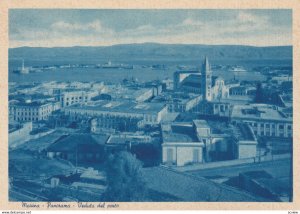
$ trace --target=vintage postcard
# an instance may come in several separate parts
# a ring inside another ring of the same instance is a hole
[[[173,1],[139,1],[28,1],[1,1],[1,101],[1,192],[0,209],[20,210],[53,209],[63,210],[128,209],[270,209],[299,210],[299,152],[298,97],[299,87],[299,1]]]

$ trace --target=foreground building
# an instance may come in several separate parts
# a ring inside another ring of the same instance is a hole
[[[252,195],[248,192],[239,190],[237,188],[233,188],[227,185],[217,183],[204,178],[200,178],[186,173],[178,172],[178,171],[163,167],[150,167],[144,168],[142,170],[146,183],[148,189],[158,193],[162,193],[158,199],[152,201],[163,201],[161,200],[172,201],[190,202],[194,201],[197,202],[201,201],[206,202],[216,201],[225,202],[231,201],[238,202],[242,202],[269,201],[269,200],[259,197]]]
[[[226,160],[249,158],[256,157],[256,152],[257,140],[250,126],[247,124],[240,123],[234,126],[230,124],[216,121],[217,122],[210,121],[210,123],[204,120],[193,120],[193,123],[185,122],[162,124],[161,128],[162,134],[162,162],[167,165],[171,165],[182,166],[192,164]]]
[[[165,124],[161,125],[163,142],[162,145],[162,161],[164,164],[182,166],[188,164],[201,163],[204,161],[203,154],[204,142],[200,139],[199,139],[195,133],[194,127],[188,123],[175,123],[171,124]]]
[[[104,145],[108,138],[108,136],[104,135],[95,135],[79,133],[75,133],[67,136],[63,136],[54,143],[49,146],[46,150],[47,153],[47,157],[52,158],[60,158],[71,161],[74,163],[93,162],[98,162],[103,161],[105,156],[105,152]]]

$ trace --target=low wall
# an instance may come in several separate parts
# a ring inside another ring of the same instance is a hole
[[[196,164],[187,166],[177,167],[172,167],[175,169],[182,172],[187,171],[191,171],[203,169],[207,169],[225,167],[239,165],[246,164],[262,162],[278,160],[291,158],[291,154],[282,154],[280,155],[271,155],[258,157],[252,158],[239,159],[224,161],[212,162],[200,164]]]

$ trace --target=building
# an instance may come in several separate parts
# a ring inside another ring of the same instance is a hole
[[[203,102],[200,102],[194,109],[193,107],[193,112],[200,114],[201,116],[208,117],[222,117],[229,118],[231,114],[232,105],[229,101],[225,100],[220,100],[222,101]]]
[[[170,90],[174,89],[174,87],[173,80],[168,78],[163,80],[162,79],[163,89],[164,90]]]
[[[174,72],[173,77],[173,89],[176,91],[180,89],[182,85],[182,83],[185,79],[191,75],[196,75],[194,76],[201,75],[201,73],[197,70],[194,71],[178,71]],[[200,91],[199,92],[200,94]]]
[[[245,158],[251,158],[256,157],[256,150],[257,140],[250,126],[246,124],[233,125],[227,122],[199,120],[194,120],[191,122],[185,122],[165,123],[161,125],[162,139],[162,159],[163,164],[181,166],[192,164],[236,159]]]
[[[287,181],[282,181],[282,179],[275,178],[270,174],[266,171],[262,170],[259,170],[255,171],[249,171],[240,173],[238,177],[238,182],[241,188],[242,188],[253,194],[257,195],[264,198],[267,198],[273,201],[284,202],[288,202],[290,198],[291,191],[291,184]]]
[[[234,105],[231,115],[231,120],[233,124],[243,122],[249,124],[253,130],[255,135],[259,136],[274,137],[291,138],[293,135],[293,125],[292,118],[287,115],[283,112],[276,106],[264,104],[253,104],[249,105]]]
[[[198,139],[202,141],[205,145],[203,154],[205,162],[209,162],[233,159],[233,153],[232,144],[233,144],[231,131],[232,127],[228,126],[227,122],[215,121],[197,120],[193,120],[193,126]]]
[[[57,89],[59,90],[54,91],[54,93],[56,96],[57,101],[59,101],[61,105],[62,108],[65,107],[78,103],[86,103],[92,100],[90,99],[96,96],[99,95],[99,91],[95,90],[83,90],[69,89],[63,90]]]
[[[187,123],[174,123],[170,124],[161,124],[162,134],[162,160],[163,164],[170,165],[183,166],[188,164],[203,163],[203,149],[204,145],[203,141],[199,140],[196,135],[191,124]]]
[[[235,131],[234,135],[235,139],[235,145],[234,150],[235,158],[239,159],[256,157],[257,151],[257,145],[258,143],[254,133],[252,129],[248,124],[242,123],[241,124],[237,124],[237,128],[233,131]]]
[[[203,100],[210,101],[227,98],[229,97],[229,87],[225,85],[225,81],[221,77],[213,76],[212,73],[211,67],[209,63],[207,56],[202,64],[201,73],[198,71],[178,71],[174,73],[174,91],[182,91],[188,93],[194,93],[203,95]]]
[[[45,102],[16,102],[10,103],[9,107],[9,111],[11,118],[15,121],[22,122],[26,122],[30,121],[35,122],[33,121],[47,120],[50,115],[55,111],[59,109],[60,109],[60,103],[58,102],[54,102],[49,101]]]
[[[96,133],[108,132],[109,133],[114,133],[118,131],[133,132],[137,131],[139,129],[142,118],[140,117],[117,116],[115,116],[110,114],[106,115],[107,114],[102,114],[91,120],[91,132]]]
[[[56,142],[52,144],[46,149],[47,157],[52,158],[61,158],[70,161],[74,163],[95,162],[99,162],[104,160],[105,154],[105,143],[109,137],[106,135],[94,135],[82,133],[73,133],[69,135],[61,138],[56,141]]]
[[[88,117],[93,118],[97,118],[97,122],[95,122],[95,125],[98,126],[115,129],[118,127],[124,127],[124,131],[126,131],[126,127],[130,125],[136,124],[141,127],[147,124],[152,125],[159,124],[162,119],[167,113],[167,106],[162,103],[137,103],[130,101],[110,101],[103,100],[90,104],[82,105],[78,104],[68,107],[64,109],[65,115],[69,116],[71,120],[75,121],[75,120]]]
[[[156,201],[158,197],[158,201],[160,202],[163,200],[169,201],[192,202],[196,202],[205,201],[209,202],[213,201],[218,202],[229,202],[227,201],[236,202],[245,202],[266,201],[261,198],[254,195],[249,194],[249,192],[239,190],[223,184],[217,183],[205,178],[197,177],[187,173],[181,172],[164,167],[148,167],[142,169],[143,174],[145,179],[147,188],[152,192],[157,193],[162,193],[152,201]]]
[[[163,94],[154,98],[152,101],[154,103],[160,102],[166,103],[169,112],[187,112],[191,111],[199,104],[202,99],[202,96],[197,94],[191,94],[177,92],[173,93],[167,93],[167,92]]]
[[[204,62],[202,65],[202,72],[201,76],[202,82],[201,80],[202,89],[202,93],[204,100],[211,101],[213,96],[212,95],[211,86],[212,88],[212,73],[210,65],[206,56]]]
[[[255,96],[256,88],[252,86],[233,86],[235,87],[230,87],[229,91],[229,95],[232,96],[253,96],[251,97]]]
[[[105,93],[109,95],[114,99],[123,99],[130,100],[138,102],[143,102],[147,100],[148,100],[154,96],[156,96],[161,93],[161,85],[160,87],[155,85],[147,85],[147,87],[133,86],[127,85],[129,86],[117,85],[107,85],[105,88]]]

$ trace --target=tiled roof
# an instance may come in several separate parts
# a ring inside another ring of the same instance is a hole
[[[259,198],[257,198],[250,194],[236,189],[225,185],[215,183],[209,180],[204,178],[200,178],[180,172],[175,171],[167,168],[161,167],[155,167],[151,168],[144,168],[143,172],[147,187],[155,191],[168,194],[173,196],[177,198],[181,201],[217,201],[223,201],[232,202],[247,201],[252,202],[262,200]]]
[[[48,151],[52,151],[59,152],[57,151],[64,152],[73,152],[77,150],[81,152],[85,152],[98,150],[102,146],[100,145],[104,145],[108,138],[108,136],[106,135],[97,135],[85,134],[81,134],[75,133],[77,134],[72,134],[64,138],[60,139],[55,143],[50,146],[47,150]]]

